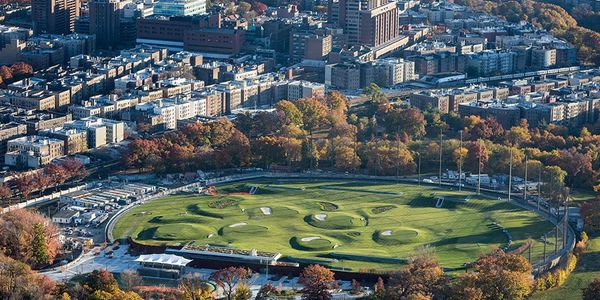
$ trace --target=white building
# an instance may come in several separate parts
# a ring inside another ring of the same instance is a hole
[[[69,210],[62,210],[58,212],[52,217],[52,221],[57,224],[71,224],[73,223],[75,218],[76,218],[81,214],[77,211]]]
[[[198,116],[203,116],[207,114],[206,105],[206,98],[193,98],[179,95],[172,98],[161,99],[157,101],[149,102],[142,104],[136,106],[136,110],[145,111],[152,111],[153,114],[157,115],[164,125],[166,129],[177,129],[177,120],[183,120],[192,118]]]
[[[416,79],[418,79],[418,75],[415,75],[415,66],[413,61],[406,61],[402,59],[392,58],[388,58],[386,59],[382,59],[375,61],[375,73],[376,81],[381,84],[385,86],[392,86],[404,82]]]
[[[154,5],[154,15],[171,16],[185,16],[198,15],[206,13],[206,0],[161,0]]]

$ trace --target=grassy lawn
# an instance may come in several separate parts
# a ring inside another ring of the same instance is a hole
[[[503,247],[509,241],[502,228],[507,229],[513,237],[512,249],[522,245],[529,237],[533,238],[532,259],[542,257],[543,246],[538,240],[543,234],[551,231],[552,225],[532,213],[503,202],[463,192],[439,190],[435,188],[411,185],[348,181],[290,181],[256,180],[218,186],[218,196],[206,196],[194,194],[182,194],[150,202],[133,209],[115,225],[114,236],[118,238],[130,236],[139,242],[154,245],[194,242],[198,244],[229,245],[238,248],[280,252],[285,256],[300,258],[328,260],[330,253],[353,254],[352,259],[341,259],[330,263],[331,266],[350,268],[357,271],[362,268],[372,268],[386,270],[398,268],[398,264],[356,257],[362,255],[383,258],[406,258],[423,246],[433,246],[444,267],[459,267],[496,247]],[[255,195],[247,194],[251,185],[260,187]],[[436,208],[439,196],[445,199],[441,208]]]
[[[540,300],[550,300],[554,299],[559,300],[582,299],[582,290],[594,279],[600,277],[600,237],[595,237],[589,241],[588,248],[579,260],[575,270],[569,277],[564,285],[560,288],[547,291],[535,294],[531,299]]]
[[[589,201],[594,200],[597,194],[596,192],[589,190],[574,189],[573,191],[572,189],[570,196],[573,201]]]

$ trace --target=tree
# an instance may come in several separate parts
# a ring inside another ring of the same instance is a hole
[[[22,62],[17,62],[11,66],[11,73],[17,78],[22,78],[26,76],[31,75],[33,74],[33,70],[32,66],[26,63]]]
[[[243,284],[250,278],[252,274],[251,270],[245,268],[239,267],[229,267],[227,268],[218,270],[212,273],[210,277],[211,280],[215,281],[216,284],[223,289],[226,295],[228,300],[232,300],[235,286],[239,284]]]
[[[88,274],[81,283],[92,292],[105,292],[110,295],[116,293],[120,290],[117,281],[111,273],[105,269],[95,270]]]
[[[392,275],[390,279],[390,283],[386,291],[386,299],[400,299],[420,296],[424,296],[429,299],[443,297],[448,280],[443,271],[436,258],[428,254],[421,254],[411,259],[408,265],[402,270]]]
[[[275,286],[270,282],[267,283],[263,285],[262,285],[256,296],[256,300],[275,300],[279,293],[279,292]]]
[[[38,275],[29,268],[26,264],[12,259],[0,253],[0,299],[52,299],[51,294],[55,286],[54,282],[47,278],[48,277]]]
[[[201,279],[201,275],[197,273],[192,273],[194,274],[189,274],[181,279],[179,286],[180,289],[183,290],[183,295],[184,299],[189,300],[207,300],[212,299],[210,288],[206,281]]]
[[[33,240],[31,245],[32,249],[32,258],[34,263],[38,266],[43,266],[50,263],[50,257],[48,253],[48,249],[45,236],[45,232],[43,224],[37,223],[33,225]]]
[[[277,103],[276,106],[277,111],[281,112],[285,117],[285,124],[290,125],[301,126],[303,117],[302,113],[294,103],[286,100],[282,100]]]
[[[595,300],[600,299],[600,278],[597,278],[591,282],[583,291],[583,300]]]
[[[3,203],[9,201],[12,196],[12,192],[10,188],[4,183],[1,183],[0,186],[0,199]]]
[[[304,286],[302,290],[302,299],[313,300],[328,300],[332,298],[330,290],[337,288],[338,285],[334,277],[334,273],[328,269],[319,265],[311,265],[303,269],[298,282]]]
[[[383,279],[380,277],[378,277],[378,279],[373,289],[373,294],[376,298],[377,299],[383,299],[385,295],[385,285]]]
[[[246,283],[239,283],[237,286],[233,295],[233,299],[236,300],[248,300],[252,298],[252,292],[249,287]]]
[[[133,290],[134,287],[139,286],[143,284],[143,280],[142,278],[136,271],[127,269],[122,272],[121,271],[120,278],[122,283],[125,290],[129,291]]]
[[[88,174],[88,173],[81,161],[77,159],[70,158],[65,160],[61,163],[66,172],[69,176],[69,178],[83,178],[89,175]]]
[[[18,174],[13,180],[13,181],[25,199],[28,199],[34,188],[33,179],[30,175],[24,174]]]
[[[155,157],[160,157],[158,145],[155,140],[137,139],[129,143],[127,152],[124,157],[126,165],[127,165],[139,168],[140,170],[144,168],[150,168],[154,167],[152,163]]]
[[[301,99],[296,102],[296,105],[302,114],[302,126],[311,136],[314,131],[326,125],[327,121],[327,117],[328,111],[327,107],[322,103],[315,99],[311,98],[309,99]]]
[[[241,15],[243,15],[248,12],[252,8],[251,4],[247,2],[241,1],[238,5],[236,12]]]
[[[32,180],[32,182],[37,190],[38,190],[41,196],[46,189],[51,183],[51,178],[45,175],[42,171],[39,171],[34,173]]]
[[[531,140],[531,136],[527,128],[525,127],[518,126],[514,126],[507,132],[506,133],[506,140],[509,144],[514,146],[517,147],[522,146],[528,144]]]
[[[542,195],[550,200],[555,203],[561,203],[565,200],[569,190],[565,186],[565,180],[567,173],[558,166],[544,166],[542,172],[543,180],[544,182],[541,189]]]
[[[382,93],[380,88],[377,84],[373,83],[371,83],[368,87],[363,90],[365,94],[373,104],[383,104],[388,102],[388,100],[386,96]]]
[[[58,228],[46,217],[36,212],[24,209],[16,209],[0,215],[0,247],[4,254],[14,259],[25,263],[31,266],[38,266],[39,259],[51,263],[61,247],[58,237]],[[45,250],[41,245],[42,241],[45,245]],[[36,244],[40,246],[37,248],[31,246]],[[39,252],[34,254],[34,249]],[[43,256],[39,256],[44,252]]]
[[[394,142],[390,141],[373,141],[366,144],[367,168],[372,174],[381,175],[400,175],[413,174],[416,169],[416,165],[411,152],[406,147],[406,146],[398,141]]]
[[[425,127],[427,123],[423,114],[419,110],[412,108],[407,109],[394,109],[386,114],[384,124],[388,133],[404,133],[413,138],[418,138],[422,137],[425,133]]]
[[[10,68],[6,66],[1,66],[0,69],[0,76],[3,80],[5,82],[11,82],[13,77],[13,76],[12,72]]]
[[[527,260],[521,255],[505,253],[500,249],[489,255],[480,257],[475,264],[475,271],[459,276],[457,284],[453,289],[455,291],[465,291],[469,290],[469,294],[476,295],[483,294],[483,299],[487,300],[520,299],[524,299],[531,293],[532,289],[533,280],[531,276],[531,266]]]
[[[62,164],[53,163],[49,163],[51,164],[46,165],[43,170],[44,175],[50,178],[50,184],[57,186],[62,184],[68,180],[70,176],[69,175],[66,170]]]

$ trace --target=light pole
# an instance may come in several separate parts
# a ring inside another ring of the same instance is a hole
[[[477,190],[477,194],[480,195],[481,179],[481,150],[482,149],[478,148],[478,175]]]
[[[418,159],[418,183],[419,187],[421,183],[421,146],[422,146],[421,142],[419,142]]]
[[[510,203],[511,199],[512,179],[512,146],[510,149],[510,153],[509,170],[509,174],[508,191],[508,200]]]
[[[459,178],[458,183],[459,181],[458,188],[460,192],[462,189],[461,185],[462,171],[462,148],[463,136],[463,132],[461,129],[460,133],[460,137],[459,152],[459,175],[458,173]]]
[[[439,175],[438,182],[440,187],[441,187],[442,181],[442,159],[443,141],[443,137],[442,130],[440,127],[440,138],[439,157]]]
[[[538,182],[537,186],[538,190],[537,205],[537,209],[539,212],[540,208],[541,192],[541,179],[542,169],[542,165],[540,162],[540,165],[538,177]]]
[[[525,157],[525,165],[524,188],[524,199],[527,204],[527,191],[528,187],[527,184],[528,162],[528,158],[526,154]]]

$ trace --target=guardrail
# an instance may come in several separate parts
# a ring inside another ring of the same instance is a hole
[[[44,204],[50,202],[58,200],[63,195],[88,188],[88,184],[84,184],[78,186],[72,187],[68,189],[55,192],[51,194],[36,198],[28,200],[0,209],[0,214],[2,214],[15,209],[24,208],[36,205]]]

